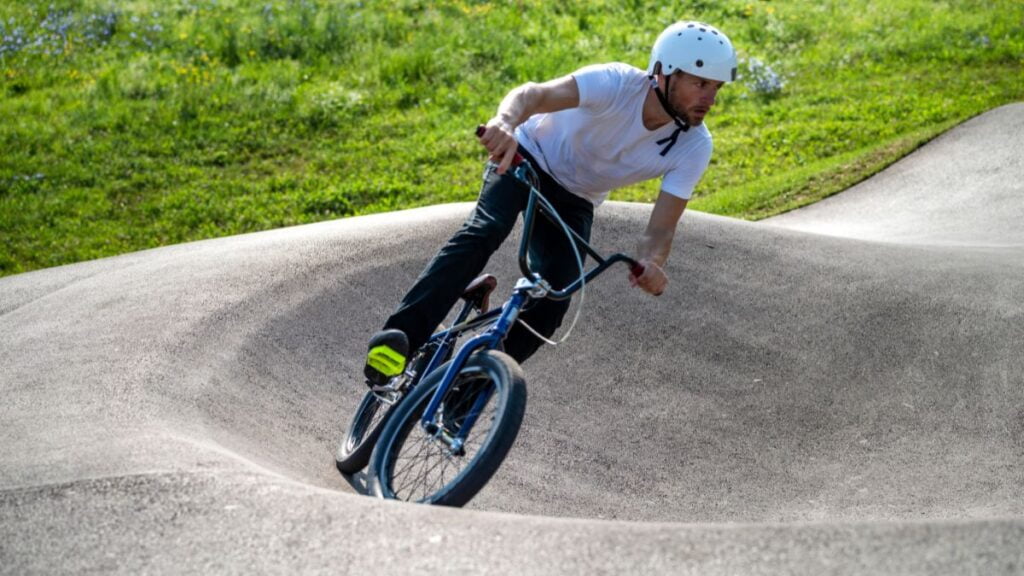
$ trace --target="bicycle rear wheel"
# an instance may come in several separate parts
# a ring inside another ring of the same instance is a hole
[[[402,376],[407,379],[406,384],[393,391],[377,393],[368,390],[358,407],[336,451],[336,467],[344,474],[354,474],[365,468],[369,461],[378,438],[386,423],[405,394],[412,387],[416,385],[419,376],[427,366],[437,349],[436,345],[428,344],[419,350],[412,358],[412,370]],[[452,355],[449,350],[446,360]]]
[[[514,442],[522,422],[526,401],[526,387],[521,368],[511,357],[496,351],[482,351],[472,355],[460,370],[433,418],[434,430],[429,430],[421,424],[421,419],[450,363],[428,374],[389,420],[383,431],[373,454],[373,473],[377,495],[384,498],[451,506],[463,506],[482,489],[498,469]],[[487,398],[479,412],[462,449],[456,451],[444,438],[455,437],[479,398]]]
[[[336,451],[336,465],[339,471],[345,474],[354,474],[366,467],[368,463],[377,440],[390,414],[394,409],[401,397],[397,394],[392,400],[390,405],[371,391],[368,391],[363,398],[349,426]]]

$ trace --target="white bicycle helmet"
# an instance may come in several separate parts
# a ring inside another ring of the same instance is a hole
[[[734,47],[727,36],[712,26],[699,22],[689,21],[672,24],[661,33],[654,44],[647,73],[653,75],[657,63],[661,62],[661,73],[667,76],[679,70],[700,77],[723,82],[735,81],[737,72],[737,61]]]

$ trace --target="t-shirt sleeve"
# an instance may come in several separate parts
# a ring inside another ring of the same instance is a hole
[[[660,190],[686,200],[690,199],[697,184],[709,165],[713,147],[711,140],[707,140],[704,144],[684,156],[685,160],[677,167],[665,173]]]
[[[586,109],[594,115],[599,115],[611,109],[623,83],[622,72],[616,66],[604,64],[586,66],[575,71],[572,75],[576,81],[580,97],[580,107]]]

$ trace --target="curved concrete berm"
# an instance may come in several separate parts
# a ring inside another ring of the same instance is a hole
[[[805,210],[757,224],[696,213],[686,215],[670,265],[672,287],[658,299],[629,288],[624,270],[601,278],[587,289],[581,320],[570,341],[542,350],[526,367],[530,397],[522,435],[500,472],[467,510],[455,510],[381,501],[357,494],[365,478],[343,479],[333,468],[333,449],[363,390],[358,377],[365,341],[471,206],[450,205],[188,244],[0,279],[0,574],[118,573],[851,574],[1024,574],[1024,209],[1024,105],[1013,105],[975,118],[847,193]],[[631,249],[650,207],[612,203],[600,209],[595,235],[602,250]],[[513,280],[514,237],[492,261],[506,291]]]

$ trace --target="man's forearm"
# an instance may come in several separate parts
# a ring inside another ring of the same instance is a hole
[[[689,201],[661,191],[656,201],[650,219],[640,240],[637,247],[637,257],[642,260],[647,260],[662,268],[667,263],[671,250],[679,221]]]
[[[668,259],[674,238],[675,228],[668,230],[649,230],[642,236],[637,248],[637,257],[641,260],[646,260],[654,263],[660,267],[664,267]]]
[[[499,105],[497,115],[501,122],[505,124],[509,131],[513,130],[520,124],[526,121],[534,112],[537,107],[537,92],[535,83],[529,82],[515,88],[508,93]]]
[[[554,112],[579,106],[579,91],[575,79],[569,75],[542,83],[528,82],[513,89],[505,96],[499,105],[496,117],[510,132],[534,114]]]

